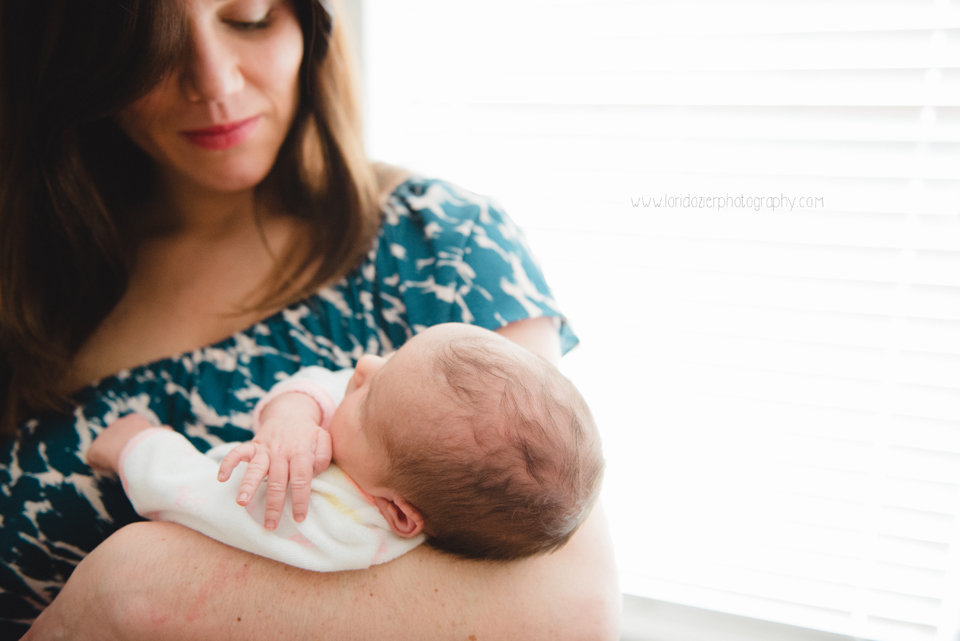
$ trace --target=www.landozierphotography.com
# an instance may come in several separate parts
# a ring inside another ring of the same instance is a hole
[[[689,194],[677,195],[666,193],[656,196],[629,197],[632,208],[653,209],[693,209],[721,211],[727,209],[738,209],[758,211],[767,210],[772,211],[802,209],[825,209],[824,196],[789,196],[782,194],[774,196],[738,195],[727,194],[722,196]]]

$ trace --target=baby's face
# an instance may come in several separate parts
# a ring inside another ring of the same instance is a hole
[[[331,419],[329,429],[333,450],[333,461],[363,490],[372,494],[386,476],[388,461],[378,431],[403,429],[406,417],[397,415],[401,408],[415,406],[408,394],[432,396],[424,387],[425,372],[429,372],[429,365],[423,351],[410,342],[404,348],[387,358],[374,355],[365,355],[358,362],[353,376],[348,384],[344,398]]]
[[[376,433],[382,423],[374,419],[377,415],[375,395],[371,398],[376,379],[388,361],[382,357],[374,355],[365,355],[358,362],[353,376],[348,384],[344,398],[332,417],[328,428],[332,442],[334,462],[365,491],[372,492],[374,486],[381,478],[385,470],[386,458]]]

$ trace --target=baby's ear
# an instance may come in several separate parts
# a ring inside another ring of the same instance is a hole
[[[376,505],[394,533],[404,538],[411,538],[421,533],[424,523],[421,513],[408,502],[398,496],[393,500],[378,496],[374,498]]]

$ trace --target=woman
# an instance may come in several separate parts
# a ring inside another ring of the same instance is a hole
[[[501,565],[461,562],[425,548],[370,571],[321,575],[298,570],[240,552],[173,524],[137,523],[115,480],[93,476],[83,457],[91,439],[108,421],[135,409],[186,434],[200,448],[249,436],[249,408],[277,378],[305,365],[350,366],[365,352],[389,352],[425,326],[452,320],[487,326],[554,361],[575,342],[513,225],[490,202],[441,182],[376,171],[363,156],[355,101],[337,14],[310,0],[186,0],[176,3],[141,0],[58,1],[1,6],[3,98],[0,108],[0,320],[5,424],[17,433],[0,451],[3,570],[0,574],[0,637],[15,638],[42,611],[28,638],[497,638],[616,638],[618,596],[609,539],[599,508],[566,548],[548,557]],[[290,482],[310,472],[291,463]]]

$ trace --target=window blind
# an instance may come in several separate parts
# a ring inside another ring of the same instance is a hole
[[[960,5],[947,1],[726,1],[363,0],[363,52],[370,154],[496,197],[523,227],[583,345],[563,359],[563,369],[584,392],[603,431],[608,468],[604,492],[625,593],[879,641],[956,640],[960,631]]]

